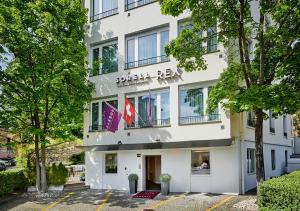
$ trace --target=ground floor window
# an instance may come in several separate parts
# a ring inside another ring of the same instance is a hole
[[[247,172],[248,174],[252,174],[255,173],[255,149],[252,149],[248,148],[247,151]]]
[[[271,150],[271,156],[272,170],[275,170],[276,168],[276,163],[275,150]]]
[[[105,173],[117,173],[117,154],[115,153],[113,154],[106,154],[105,157]]]
[[[288,152],[289,151],[285,150],[285,167],[289,166],[288,165]]]
[[[197,175],[210,174],[210,152],[206,151],[201,151],[193,150],[191,153],[191,173]]]

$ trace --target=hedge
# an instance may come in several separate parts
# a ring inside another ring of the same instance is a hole
[[[268,180],[264,182],[260,185],[258,200],[259,209],[262,210],[300,210],[300,171],[295,171],[295,172],[279,177]]]
[[[55,165],[54,162],[49,168],[48,166],[47,173],[47,180],[49,185],[64,185],[66,183],[68,176],[68,171],[65,166],[61,163],[59,165]]]
[[[11,169],[13,170],[9,170],[0,172],[0,196],[3,196],[14,191],[19,189],[23,189],[27,187],[28,183],[28,181],[25,176],[24,171],[23,169]]]

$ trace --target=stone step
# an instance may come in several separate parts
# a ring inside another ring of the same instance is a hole
[[[84,184],[86,183],[75,183],[73,184],[66,184],[64,187],[64,191],[72,191],[85,190],[90,189],[90,186],[86,185]]]

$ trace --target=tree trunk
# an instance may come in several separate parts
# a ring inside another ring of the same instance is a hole
[[[34,139],[35,147],[35,154],[36,160],[35,158],[36,172],[36,187],[38,191],[41,191],[41,177],[40,164],[39,147],[39,139],[37,135],[35,135],[35,141]]]
[[[257,188],[258,193],[259,191],[259,187],[261,183],[265,180],[264,162],[263,147],[263,113],[262,109],[255,109],[256,120],[255,129],[255,139],[256,159],[256,174]]]
[[[45,144],[43,141],[41,144],[41,188],[42,192],[47,192],[47,186],[46,169],[46,155]]]

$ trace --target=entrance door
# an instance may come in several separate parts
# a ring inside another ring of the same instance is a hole
[[[153,155],[149,156],[145,156],[145,170],[146,186],[146,190],[159,190],[161,189],[160,184],[159,177],[161,173],[161,156],[159,155]]]

